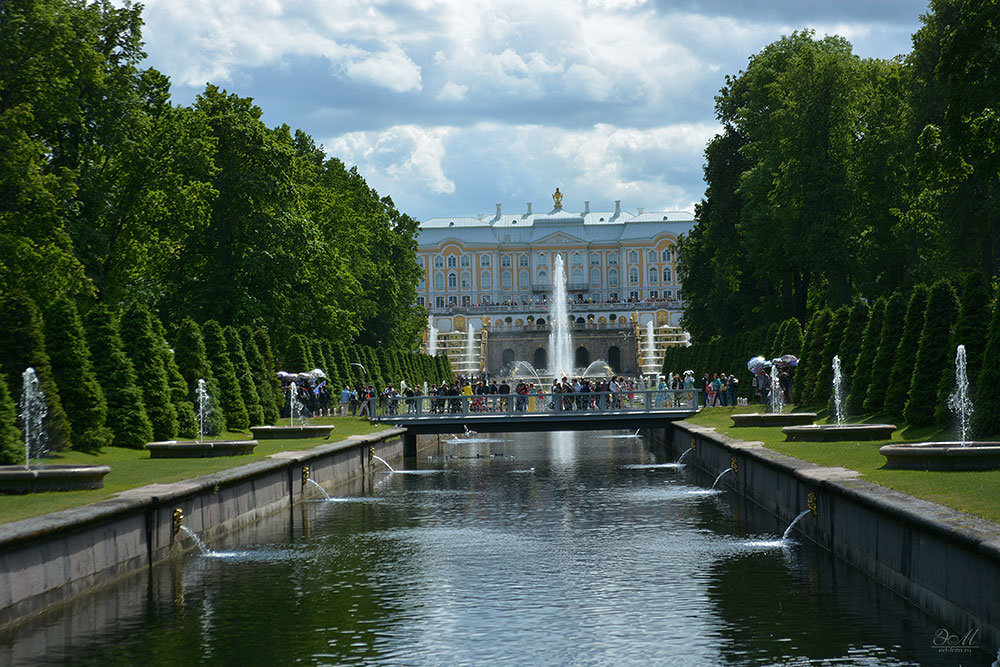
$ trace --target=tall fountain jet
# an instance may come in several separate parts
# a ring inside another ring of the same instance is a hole
[[[560,253],[556,258],[553,276],[553,292],[549,307],[549,315],[551,326],[551,331],[549,337],[549,348],[551,355],[549,366],[550,372],[554,379],[560,379],[565,376],[571,379],[573,372],[569,315],[568,316],[566,277],[563,257]]]
[[[428,317],[428,337],[427,354],[434,356],[437,354],[438,332],[437,328],[433,326],[432,320]]]
[[[645,373],[655,377],[658,372],[655,362],[655,346],[654,325],[651,320],[646,326],[645,359],[646,368]]]
[[[464,368],[469,377],[476,375],[478,368],[474,366],[475,350],[475,336],[471,321],[469,322],[467,328],[467,332],[465,344]]]

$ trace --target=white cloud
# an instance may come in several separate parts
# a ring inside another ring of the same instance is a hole
[[[455,131],[449,127],[423,128],[412,125],[399,125],[383,131],[371,132],[364,131],[348,133],[325,142],[328,153],[341,158],[347,165],[356,164],[365,176],[372,184],[389,181],[401,184],[410,190],[427,190],[435,194],[452,194],[455,190],[455,183],[445,174],[442,164],[446,154],[445,139]]]
[[[449,81],[445,85],[441,87],[436,99],[443,101],[461,101],[465,99],[468,91],[468,86]]]
[[[421,68],[414,63],[400,48],[396,47],[390,50],[377,53],[347,65],[346,70],[351,78],[381,86],[397,92],[403,92],[421,89]]]

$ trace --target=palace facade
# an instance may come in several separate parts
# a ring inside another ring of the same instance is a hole
[[[495,326],[534,326],[545,314],[552,290],[556,256],[562,254],[566,268],[567,286],[577,323],[608,323],[638,311],[641,323],[678,324],[683,297],[676,273],[676,243],[679,235],[692,229],[694,216],[685,211],[626,212],[616,200],[614,210],[592,211],[586,201],[582,213],[567,212],[560,205],[547,212],[534,213],[530,202],[520,214],[503,214],[499,204],[494,216],[431,218],[420,225],[417,258],[425,273],[418,286],[418,303],[428,309],[431,324],[441,332],[464,330],[470,320],[477,329],[488,314]]]

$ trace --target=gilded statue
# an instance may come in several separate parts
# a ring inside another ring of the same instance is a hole
[[[558,209],[558,208],[562,208],[562,202],[563,196],[558,187],[557,187],[555,191],[552,196],[554,203],[554,207]]]

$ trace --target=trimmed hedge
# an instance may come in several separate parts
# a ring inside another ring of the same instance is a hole
[[[144,405],[153,428],[153,438],[158,441],[174,439],[177,435],[178,425],[176,409],[171,401],[166,371],[163,362],[163,348],[165,344],[155,333],[150,313],[143,305],[133,304],[122,315],[123,334],[122,338],[126,352],[136,371],[137,384],[142,392]]]
[[[907,305],[904,296],[897,292],[890,296],[887,302],[877,351],[872,367],[871,380],[864,399],[863,411],[867,413],[876,413],[881,412],[885,402],[886,388],[889,383],[894,364],[896,351],[905,319]]]
[[[202,330],[208,359],[213,371],[219,394],[218,398],[225,421],[225,427],[230,430],[245,430],[249,428],[249,418],[235,370],[230,358],[222,327],[214,319],[203,323]]]
[[[945,368],[954,358],[954,351],[949,351],[953,323],[957,317],[958,303],[954,288],[945,280],[939,280],[930,290],[918,351],[912,373],[908,400],[902,414],[910,426],[927,426],[935,423],[935,410],[940,382]]]
[[[928,288],[922,284],[916,286],[911,294],[901,337],[898,341],[891,374],[885,392],[885,400],[881,411],[891,417],[901,417],[908,399],[914,365],[919,348],[919,344],[924,322],[929,292]]]
[[[972,429],[977,439],[1000,435],[1000,298],[994,305],[990,324],[988,341],[982,359],[982,367],[976,380],[977,388],[975,393],[974,410],[972,417]]]
[[[874,366],[881,334],[884,324],[887,302],[886,298],[879,298],[873,303],[868,321],[861,336],[861,345],[853,365],[854,369],[851,379],[851,387],[846,400],[846,412],[850,415],[858,414],[863,411],[864,401],[872,381]]]
[[[960,344],[965,346],[967,377],[970,383],[970,396],[975,394],[976,384],[989,334],[988,326],[991,314],[990,307],[989,286],[982,272],[969,272],[962,281],[959,313],[952,331],[950,346],[955,351]],[[938,389],[935,417],[938,425],[944,427],[952,423],[953,416],[948,406],[949,397],[956,389],[955,365],[951,363],[945,365]]]
[[[21,433],[17,426],[17,411],[15,404],[8,391],[6,381],[0,381],[0,465],[8,465],[24,463],[26,455]]]
[[[257,383],[245,353],[239,332],[234,327],[226,327],[224,331],[227,342],[227,354],[234,368],[249,422],[251,426],[264,424],[264,415],[257,387]]]

